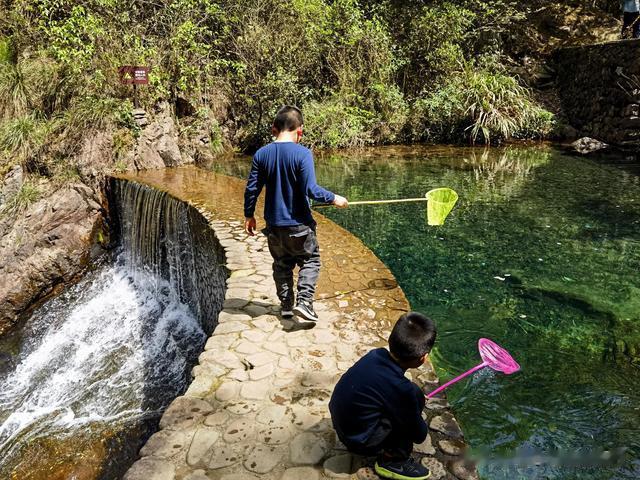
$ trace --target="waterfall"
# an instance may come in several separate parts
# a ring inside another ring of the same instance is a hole
[[[112,259],[105,259],[75,285],[34,311],[13,338],[0,340],[19,343],[19,351],[12,356],[12,367],[0,375],[0,478],[23,478],[49,454],[54,465],[41,466],[49,471],[65,463],[80,462],[82,457],[72,446],[76,437],[82,437],[88,445],[111,445],[100,461],[102,473],[97,478],[115,478],[126,470],[144,439],[170,401],[186,389],[190,376],[190,370],[213,327],[224,297],[225,275],[222,252],[204,218],[194,209],[160,191],[128,181],[114,180],[111,186],[111,206],[120,243]],[[44,473],[28,478],[48,478]]]

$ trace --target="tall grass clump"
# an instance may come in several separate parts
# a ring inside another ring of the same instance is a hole
[[[448,141],[458,138],[465,138],[472,143],[496,143],[513,138],[538,136],[542,137],[549,134],[553,127],[553,115],[538,105],[529,90],[519,84],[515,78],[504,74],[480,71],[467,67],[461,72],[453,76],[440,88],[415,102],[415,111],[419,126],[417,135],[423,139],[432,141],[443,140]]]
[[[8,199],[6,203],[0,206],[0,216],[7,215],[12,215],[20,213],[27,209],[32,204],[38,201],[41,197],[42,193],[36,184],[29,182],[25,182],[14,196]]]

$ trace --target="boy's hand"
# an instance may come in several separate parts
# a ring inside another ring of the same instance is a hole
[[[336,194],[333,203],[336,207],[343,208],[349,207],[348,206],[348,201],[346,198]]]
[[[256,221],[255,217],[248,217],[250,218],[245,218],[245,232],[250,236],[255,236],[255,231],[257,227]]]

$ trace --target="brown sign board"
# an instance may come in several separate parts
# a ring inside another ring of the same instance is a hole
[[[150,68],[143,66],[135,66],[128,65],[124,66],[120,66],[118,70],[120,78],[120,83],[127,85],[145,85],[149,83],[148,74]]]

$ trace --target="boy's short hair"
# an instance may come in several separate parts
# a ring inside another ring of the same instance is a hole
[[[274,127],[280,132],[287,131],[294,131],[303,125],[303,116],[301,110],[294,106],[286,105],[281,108],[277,112],[273,122]]]
[[[417,312],[408,312],[400,317],[393,328],[388,341],[390,350],[394,357],[402,361],[409,361],[416,360],[429,353],[434,345],[436,337],[436,332],[435,323],[429,318]]]

